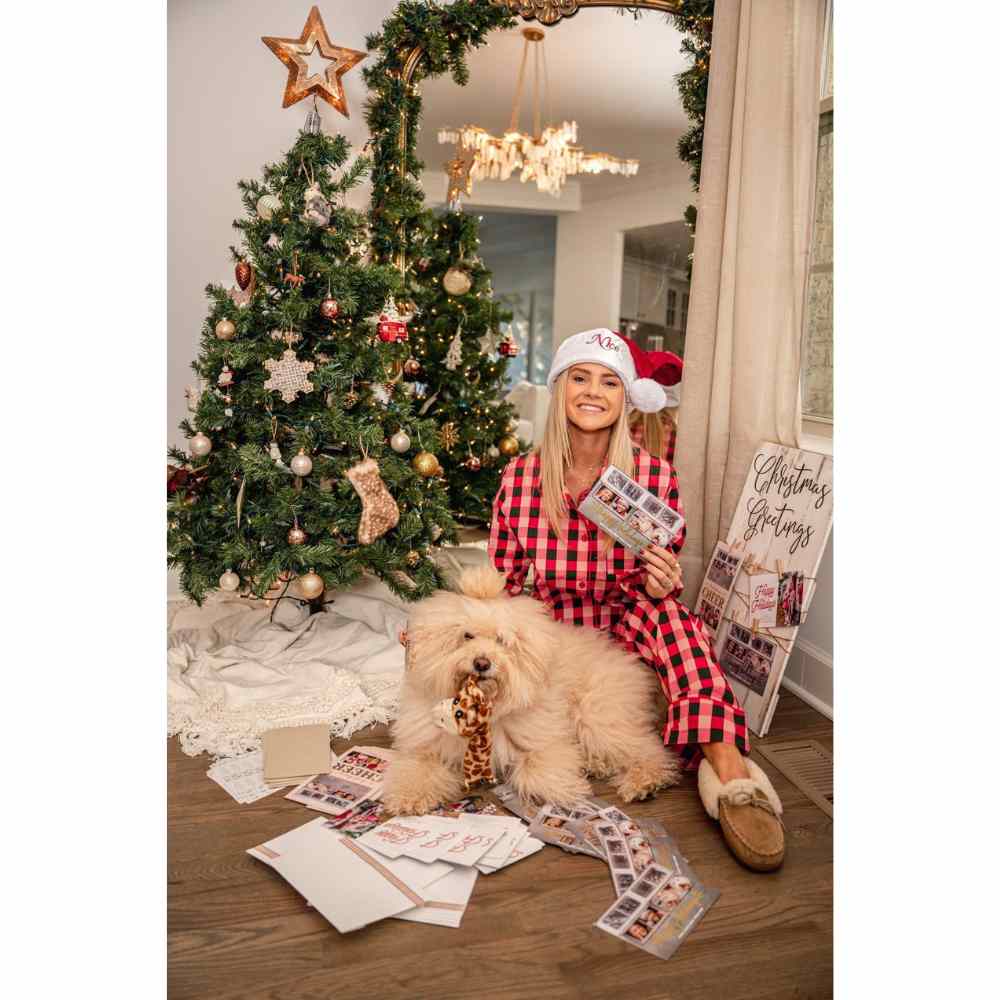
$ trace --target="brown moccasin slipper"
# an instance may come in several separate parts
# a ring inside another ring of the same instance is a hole
[[[737,860],[752,870],[765,872],[774,870],[781,865],[785,854],[784,829],[781,821],[782,805],[767,776],[754,761],[744,758],[750,777],[747,779],[735,779],[723,785],[707,760],[701,760],[698,777],[700,796],[708,814],[719,821],[726,844]]]

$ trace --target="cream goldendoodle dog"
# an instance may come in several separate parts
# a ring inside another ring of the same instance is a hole
[[[402,690],[400,714],[391,729],[397,756],[387,769],[383,799],[390,812],[421,815],[442,801],[453,801],[463,794],[462,765],[466,741],[434,724],[435,711],[442,699],[453,697],[469,674],[493,700],[493,763],[496,773],[511,781],[521,797],[570,806],[591,792],[585,774],[611,778],[624,802],[641,799],[679,780],[680,768],[676,756],[665,748],[655,730],[656,704],[661,692],[652,670],[600,631],[553,621],[544,605],[528,597],[509,597],[504,591],[504,577],[491,568],[483,567],[463,573],[457,593],[442,591],[414,606],[407,628],[407,668]]]

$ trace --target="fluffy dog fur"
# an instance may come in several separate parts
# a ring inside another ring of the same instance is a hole
[[[397,756],[387,770],[383,799],[388,809],[395,814],[422,814],[440,802],[456,800],[464,791],[461,775],[465,741],[433,724],[434,707],[444,698],[453,697],[466,675],[473,675],[493,701],[494,771],[511,781],[521,797],[570,806],[591,792],[585,774],[611,778],[624,802],[644,798],[680,779],[677,756],[665,748],[655,730],[656,702],[661,695],[654,671],[598,630],[555,622],[541,603],[531,598],[506,596],[503,576],[488,566],[464,572],[457,593],[442,591],[414,606],[407,628],[407,669],[402,689],[400,714],[391,729]]]

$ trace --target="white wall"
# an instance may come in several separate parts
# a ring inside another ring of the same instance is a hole
[[[203,288],[210,282],[234,283],[228,248],[239,236],[230,223],[243,213],[236,180],[257,177],[263,164],[278,159],[293,143],[312,101],[303,101],[284,110],[281,105],[288,70],[260,40],[261,36],[299,37],[310,5],[296,0],[170,0],[168,20],[168,443],[184,444],[176,424],[187,415],[183,389],[195,379],[188,365],[196,356],[200,331],[208,310]],[[364,52],[364,35],[376,31],[395,6],[395,0],[327,0],[320,9],[332,42]],[[350,118],[345,118],[322,100],[318,103],[326,131],[345,134],[358,152],[369,136],[362,114],[367,91],[361,74],[371,56],[343,76]],[[367,200],[367,184],[350,202],[361,207]]]
[[[650,169],[644,174],[642,169],[624,193],[598,200],[589,199],[584,186],[584,200],[579,212],[560,215],[558,220],[555,289],[554,337],[556,346],[573,333],[598,326],[617,327],[619,319],[624,240],[624,230],[682,219],[685,208],[694,201],[695,195],[691,188],[688,166],[677,159],[664,166]]]

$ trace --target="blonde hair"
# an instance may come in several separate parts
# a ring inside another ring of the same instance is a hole
[[[559,537],[563,537],[563,530],[568,511],[565,499],[566,485],[566,471],[573,460],[566,413],[566,394],[567,372],[562,372],[554,382],[543,438],[535,450],[540,459],[542,477],[542,506],[548,522]],[[618,419],[611,431],[606,464],[615,466],[634,478],[635,465],[626,404],[624,404]],[[605,543],[611,543],[610,536],[605,536]]]
[[[656,413],[643,413],[637,410],[631,414],[629,424],[631,428],[641,427],[642,433],[643,448],[653,456],[659,458],[665,458],[666,445],[670,434],[677,426],[674,410],[665,408]]]

